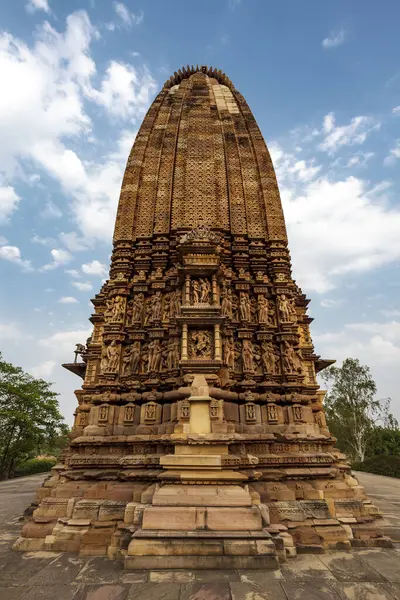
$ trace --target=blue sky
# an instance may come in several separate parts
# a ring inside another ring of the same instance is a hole
[[[76,403],[73,391],[81,382],[59,365],[73,358],[74,343],[84,342],[90,331],[91,299],[107,275],[113,223],[125,162],[139,125],[155,94],[169,76],[184,64],[207,64],[222,69],[245,96],[263,132],[275,164],[287,222],[295,279],[311,299],[312,331],[317,353],[329,358],[357,357],[371,368],[378,385],[379,397],[392,397],[392,410],[400,417],[399,371],[400,357],[400,168],[400,44],[399,40],[400,4],[397,0],[382,0],[378,7],[372,0],[334,1],[203,0],[199,2],[172,0],[127,0],[123,3],[104,0],[4,0],[0,5],[0,228],[0,347],[5,358],[54,383],[66,418],[70,423]]]

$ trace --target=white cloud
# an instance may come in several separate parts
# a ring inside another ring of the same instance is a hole
[[[107,109],[110,114],[123,119],[132,118],[137,119],[144,116],[151,96],[155,90],[155,82],[146,67],[139,71],[132,65],[111,61],[108,67],[104,78],[101,84],[100,90],[92,90],[91,94],[93,99],[98,103]]]
[[[336,300],[334,299],[325,298],[321,300],[320,305],[325,308],[335,308],[340,306],[343,305],[344,301],[343,299],[338,299]]]
[[[72,282],[72,285],[81,291],[89,291],[93,289],[93,287],[92,283],[88,282]]]
[[[32,375],[36,378],[41,379],[46,379],[53,373],[54,367],[58,364],[53,360],[46,360],[30,369]]]
[[[45,246],[49,246],[54,245],[55,241],[53,238],[47,237],[43,237],[35,233],[31,238],[30,241],[33,243],[39,244]]]
[[[41,347],[49,348],[59,356],[64,356],[68,353],[72,354],[76,343],[85,343],[86,339],[90,336],[91,332],[90,328],[80,329],[65,331],[58,332],[48,337],[40,339],[38,343]]]
[[[397,106],[392,109],[392,113],[397,116],[400,115],[400,106]]]
[[[390,206],[389,198],[386,194],[391,182],[383,181],[371,187],[364,179],[353,177],[333,178],[332,174],[317,168],[314,175],[311,168],[309,181],[301,181],[296,165],[300,160],[295,153],[287,152],[276,142],[269,145],[277,175],[283,204],[294,268],[294,273],[300,284],[308,291],[326,292],[336,287],[343,276],[349,273],[361,273],[400,260],[400,209]],[[334,122],[326,125],[327,130],[334,128]],[[312,159],[305,164],[316,166]]]
[[[122,26],[128,29],[135,25],[140,25],[143,21],[144,15],[142,11],[140,13],[136,14],[130,11],[129,10],[126,5],[121,2],[113,2],[113,7],[115,11],[118,18],[118,23],[109,23],[108,27],[111,31],[120,26]]]
[[[6,32],[0,33],[0,75],[3,80],[12,81],[13,85],[4,87],[0,96],[0,179],[7,183],[17,174],[34,165],[36,171],[41,168],[59,182],[65,194],[72,202],[71,210],[80,229],[86,236],[103,240],[110,238],[120,186],[127,155],[122,158],[111,152],[90,161],[76,152],[76,139],[91,139],[91,120],[86,110],[91,102],[100,105],[112,119],[130,119],[130,130],[134,121],[143,118],[155,88],[155,83],[148,70],[113,61],[106,67],[105,73],[97,73],[96,65],[91,55],[91,45],[99,36],[85,11],[79,11],[67,16],[65,31],[58,31],[46,22],[37,29],[35,41],[31,46]],[[58,206],[49,201],[40,214],[45,218],[58,218],[63,214]],[[95,75],[100,83],[99,90],[92,85]]]
[[[65,273],[75,278],[80,278],[81,276],[79,272],[75,269],[67,269],[66,268]]]
[[[334,113],[329,113],[324,117],[323,128],[322,132],[324,136],[323,140],[319,145],[319,149],[332,154],[339,150],[341,146],[363,144],[371,132],[379,128],[380,125],[374,118],[365,116],[358,116],[353,118],[348,125],[336,126]]]
[[[380,312],[382,315],[388,318],[395,318],[400,317],[400,310],[396,309],[382,309]]]
[[[26,7],[27,11],[32,13],[41,10],[47,13],[50,13],[50,7],[48,1],[49,0],[28,0]]]
[[[0,323],[0,342],[8,341],[7,342],[11,341],[15,341],[23,338],[24,336],[22,330],[16,324],[12,323]]]
[[[103,277],[107,275],[107,269],[105,265],[101,263],[97,260],[94,260],[89,263],[83,264],[82,265],[82,271],[87,274],[90,275],[95,275]]]
[[[7,222],[9,218],[17,208],[19,203],[20,199],[12,186],[0,186],[0,223]]]
[[[26,271],[32,270],[30,261],[22,259],[20,250],[18,247],[9,245],[2,245],[0,248],[0,259],[15,263],[19,265]]]
[[[72,255],[69,251],[62,249],[52,249],[50,253],[52,257],[53,261],[43,266],[42,270],[46,271],[55,269],[64,264],[68,263],[72,259]]]
[[[346,35],[344,29],[341,29],[337,31],[332,31],[329,36],[322,41],[322,46],[326,49],[336,47],[344,43]]]
[[[40,212],[40,216],[44,219],[48,219],[59,218],[63,215],[63,213],[60,208],[50,201],[48,201],[44,209]]]
[[[61,233],[59,236],[60,241],[67,247],[69,251],[73,252],[85,250],[88,247],[85,238],[80,238],[76,232],[71,232],[69,233]]]
[[[396,140],[396,146],[390,150],[390,154],[384,159],[384,164],[387,166],[391,166],[395,164],[398,158],[399,160],[400,156],[400,139]]]
[[[0,245],[4,245],[7,244],[8,241],[4,236],[0,235]]]
[[[363,167],[374,157],[375,153],[373,152],[367,152],[365,153],[361,152],[357,152],[356,154],[351,157],[350,158],[347,163],[346,167],[348,168],[357,167]]]
[[[66,304],[71,304],[78,303],[78,301],[75,297],[69,296],[62,296],[58,301],[59,303]]]
[[[230,9],[230,10],[234,10],[241,5],[241,0],[228,0],[228,5]]]

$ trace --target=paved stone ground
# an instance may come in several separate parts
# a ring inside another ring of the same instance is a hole
[[[339,552],[316,556],[300,556],[283,565],[281,571],[160,571],[124,572],[122,565],[101,557],[81,558],[74,555],[43,552],[20,554],[9,549],[20,531],[19,516],[32,499],[34,491],[43,479],[43,474],[0,484],[0,600],[369,600],[400,600],[400,547],[392,550],[379,549],[361,550],[351,553]],[[385,516],[387,523],[386,533],[390,531],[400,543],[400,480],[366,474],[356,474]]]

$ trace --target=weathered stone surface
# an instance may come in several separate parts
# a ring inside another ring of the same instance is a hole
[[[26,526],[16,547],[22,550],[40,548],[122,558],[135,530],[158,532],[158,537],[168,540],[170,531],[209,531],[245,533],[240,543],[227,542],[238,553],[219,557],[220,565],[262,566],[285,557],[284,542],[275,535],[275,557],[269,555],[271,544],[253,540],[253,534],[272,524],[286,524],[299,552],[323,550],[334,545],[388,544],[375,527],[376,510],[349,472],[344,455],[335,451],[323,411],[323,391],[318,390],[316,372],[328,364],[313,350],[306,298],[292,278],[286,231],[279,191],[270,155],[247,103],[225,74],[209,66],[182,68],[167,81],[146,114],[125,168],[116,220],[110,275],[94,298],[93,331],[85,346],[77,345],[74,362],[63,365],[70,371],[85,378],[82,388],[76,392],[78,402],[70,447],[64,452],[63,461],[38,493],[38,506],[33,512],[34,527]],[[186,558],[167,554],[151,558],[157,567],[186,562]],[[361,519],[350,528],[318,520]],[[106,530],[110,523],[124,526],[124,534]],[[286,543],[287,552],[294,555],[293,546]],[[62,520],[50,532],[50,524]],[[99,522],[107,525],[99,532]]]

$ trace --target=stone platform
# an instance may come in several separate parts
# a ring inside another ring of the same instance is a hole
[[[0,600],[151,600],[381,600],[400,600],[400,505],[399,498],[400,481],[385,477],[359,473],[357,477],[381,510],[385,519],[384,533],[392,535],[397,547],[391,550],[383,549],[356,550],[351,552],[331,552],[318,556],[299,556],[286,562],[280,570],[181,570],[150,570],[124,571],[123,564],[100,557],[85,558],[67,553],[35,552],[23,554],[10,550],[20,531],[19,517],[32,500],[36,489],[43,479],[41,475],[0,483]]]

